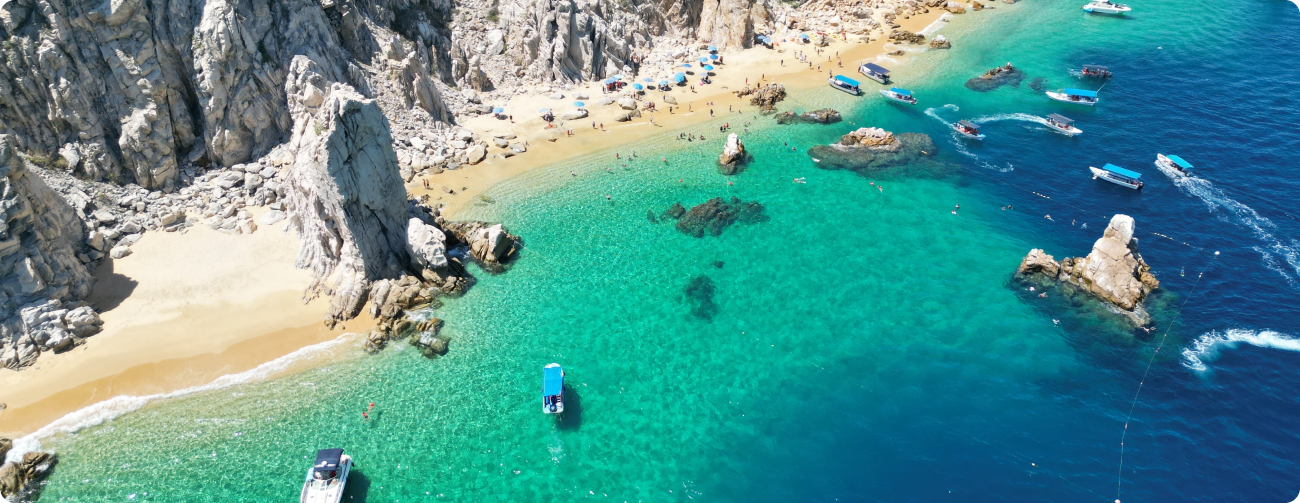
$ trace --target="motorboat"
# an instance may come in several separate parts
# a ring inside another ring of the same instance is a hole
[[[1094,0],[1082,7],[1083,10],[1090,13],[1099,14],[1119,15],[1131,11],[1129,5],[1114,3],[1109,0]]]
[[[859,82],[841,75],[836,75],[828,80],[830,86],[837,89],[856,96],[861,94],[860,86]]]
[[[1161,168],[1166,168],[1182,176],[1190,176],[1190,171],[1193,167],[1192,165],[1178,156],[1172,155],[1157,154],[1156,165]]]
[[[879,90],[880,94],[890,100],[901,103],[913,105],[917,104],[917,99],[912,95],[911,91],[894,87],[888,90]]]
[[[1082,133],[1082,131],[1072,125],[1074,121],[1064,116],[1057,114],[1049,114],[1045,119],[1045,123],[1050,129],[1070,136],[1074,136]]]
[[[300,497],[300,503],[340,503],[349,474],[353,463],[351,457],[345,454],[342,448],[318,450],[314,465],[306,472],[306,479]]]
[[[864,63],[859,66],[859,72],[869,78],[883,84],[890,84],[890,71],[882,66],[872,63]]]
[[[982,140],[986,137],[978,131],[978,125],[966,120],[961,120],[952,124],[952,128],[961,135],[967,138],[977,140]]]
[[[1071,70],[1070,73],[1076,77],[1091,78],[1101,78],[1105,79],[1113,76],[1112,72],[1109,71],[1107,67],[1099,65],[1084,65],[1080,70]]]
[[[1079,89],[1068,88],[1058,91],[1049,91],[1045,93],[1049,98],[1058,101],[1091,106],[1095,106],[1099,99],[1095,91]]]
[[[1107,163],[1103,168],[1089,167],[1094,179],[1101,179],[1122,186],[1139,190],[1145,185],[1140,180],[1141,174]]]
[[[560,414],[564,412],[563,393],[563,383],[564,373],[560,364],[556,363],[550,363],[543,368],[543,412],[546,414]]]

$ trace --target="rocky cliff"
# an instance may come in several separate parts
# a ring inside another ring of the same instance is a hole
[[[1140,326],[1150,322],[1150,317],[1140,305],[1149,293],[1159,288],[1159,281],[1151,274],[1150,269],[1137,251],[1139,241],[1134,238],[1135,222],[1131,216],[1119,214],[1113,217],[1100,239],[1095,242],[1091,251],[1086,257],[1066,258],[1059,263],[1040,249],[1032,249],[1017,269],[1016,274],[1022,277],[1040,275],[1049,279],[1071,284],[1114,306]]]

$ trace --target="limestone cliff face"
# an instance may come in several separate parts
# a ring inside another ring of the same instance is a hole
[[[322,293],[333,294],[331,319],[348,319],[358,314],[368,298],[371,281],[401,276],[411,259],[407,242],[407,202],[387,120],[375,102],[364,98],[348,85],[329,82],[310,59],[295,57],[286,89],[295,116],[293,137],[288,146],[293,160],[287,179],[285,200],[290,226],[302,240],[297,266],[311,270],[317,278],[307,297]]]
[[[93,279],[86,267],[76,256],[86,237],[85,229],[72,208],[37,176],[31,173],[18,153],[16,140],[11,135],[0,135],[0,183],[3,195],[0,199],[0,366],[17,367],[32,360],[43,350],[65,350],[77,339],[98,332],[99,320],[91,309],[76,301],[89,293]]]

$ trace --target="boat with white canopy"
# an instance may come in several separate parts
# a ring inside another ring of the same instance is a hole
[[[1190,176],[1190,170],[1194,167],[1188,162],[1176,155],[1170,155],[1158,154],[1155,163],[1158,167],[1169,169],[1182,176]]]
[[[961,120],[952,124],[952,128],[961,135],[967,138],[977,140],[982,140],[986,137],[979,132],[978,125],[966,120]]]
[[[1140,180],[1141,174],[1107,163],[1103,168],[1089,167],[1094,179],[1101,179],[1115,184],[1134,189],[1140,190],[1144,184]]]
[[[340,503],[352,464],[352,458],[344,453],[343,449],[339,449],[326,449],[318,450],[314,464],[307,472],[305,482],[300,497],[300,503]]]
[[[1058,101],[1091,106],[1095,106],[1099,99],[1095,91],[1086,90],[1080,89],[1068,88],[1057,91],[1049,91],[1045,93],[1049,98]]]
[[[850,94],[856,96],[861,94],[860,86],[859,82],[841,75],[837,75],[827,80],[831,87],[832,87]]]
[[[894,87],[888,90],[879,90],[880,94],[890,100],[901,103],[913,105],[917,104],[917,100],[909,90]]]
[[[1128,5],[1115,3],[1108,0],[1094,0],[1082,7],[1084,11],[1095,14],[1102,14],[1119,15],[1132,10]]]
[[[859,66],[859,72],[869,78],[883,84],[890,84],[890,71],[883,67],[874,63],[864,63]]]
[[[1083,133],[1080,129],[1073,126],[1073,120],[1061,115],[1052,113],[1045,117],[1045,123],[1050,129],[1070,136],[1074,136]]]

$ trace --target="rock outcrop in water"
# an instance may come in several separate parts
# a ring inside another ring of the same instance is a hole
[[[0,367],[19,368],[31,363],[43,351],[63,351],[98,332],[101,322],[94,310],[80,302],[89,292],[94,280],[87,267],[77,256],[86,246],[86,230],[72,207],[46,185],[44,181],[27,169],[26,161],[18,154],[16,139],[10,135],[0,135],[0,182],[4,188],[0,201]]]
[[[1135,224],[1133,217],[1119,214],[1114,216],[1101,237],[1094,244],[1092,250],[1086,257],[1066,258],[1059,263],[1040,249],[1031,250],[1016,270],[1016,276],[1023,278],[1040,277],[1073,285],[1112,305],[1140,326],[1150,322],[1150,317],[1142,307],[1143,300],[1153,291],[1159,288],[1159,281],[1155,278],[1137,250],[1138,240],[1134,238]]]
[[[1004,85],[1009,85],[1013,87],[1018,87],[1025,76],[1023,72],[1017,68],[1013,67],[1011,63],[1007,63],[1006,65],[994,68],[978,77],[970,79],[964,85],[969,89],[980,92],[986,92],[994,90]]]
[[[739,172],[743,164],[749,161],[750,156],[746,151],[744,145],[735,133],[730,133],[724,145],[723,152],[719,155],[718,162],[720,173],[730,176]]]
[[[721,198],[713,198],[686,211],[680,203],[676,203],[665,212],[664,218],[677,219],[676,228],[681,232],[701,239],[706,233],[713,236],[718,236],[728,227],[736,223],[743,223],[747,224],[765,222],[769,220],[762,205],[756,201],[745,202],[733,196],[729,202]]]
[[[718,311],[718,307],[714,300],[716,289],[711,279],[706,274],[694,277],[684,290],[684,294],[691,305],[691,314],[700,320],[711,321]]]
[[[776,117],[777,124],[815,123],[813,124],[830,124],[840,122],[842,118],[841,114],[836,110],[828,108],[824,108],[799,114],[791,111],[787,111],[780,114]]]
[[[57,461],[55,454],[41,452],[28,452],[16,461],[5,463],[0,467],[0,496],[13,503],[35,500],[40,488],[40,482],[49,475]],[[8,439],[0,439],[0,444],[8,443]]]
[[[910,165],[921,161],[939,166],[937,162],[932,160],[935,154],[936,147],[933,141],[928,135],[916,133],[902,133],[897,135],[879,128],[860,128],[843,136],[840,142],[830,145],[821,145],[810,148],[808,154],[817,161],[817,166],[823,169],[848,169],[864,175],[874,174],[890,168]]]

